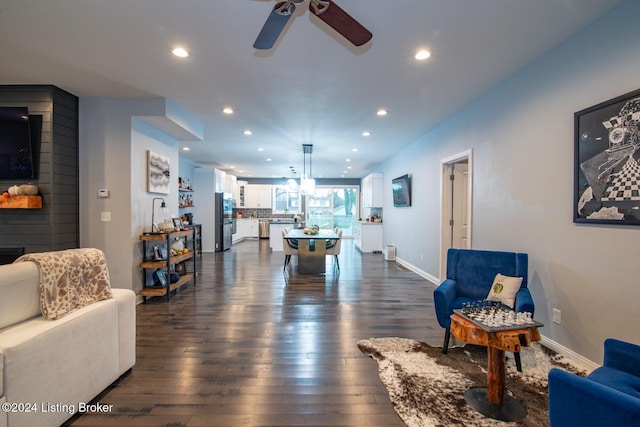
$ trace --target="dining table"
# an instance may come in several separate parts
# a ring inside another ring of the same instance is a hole
[[[292,229],[283,237],[289,241],[297,241],[298,261],[297,273],[306,274],[325,274],[326,270],[326,241],[336,241],[341,238],[334,230],[326,229],[320,229],[317,234],[306,234],[303,229]]]

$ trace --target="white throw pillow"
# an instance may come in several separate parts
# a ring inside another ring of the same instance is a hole
[[[515,297],[519,289],[520,289],[523,278],[521,277],[512,277],[503,275],[498,273],[495,277],[488,296],[487,300],[496,302],[500,302],[514,309]]]

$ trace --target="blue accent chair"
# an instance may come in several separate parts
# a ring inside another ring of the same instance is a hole
[[[556,368],[551,369],[548,375],[548,392],[550,423],[552,427],[570,427],[577,426],[586,427],[617,426],[640,426],[640,346],[611,338],[604,341],[604,365],[596,369],[585,378]]]
[[[434,301],[437,320],[441,327],[445,328],[445,334],[442,352],[446,354],[448,349],[450,337],[450,317],[454,309],[461,309],[464,303],[485,299],[489,293],[495,277],[499,273],[508,276],[523,278],[521,287],[516,296],[514,308],[516,312],[529,312],[534,313],[534,305],[532,297],[527,287],[528,279],[528,254],[521,253],[451,248],[447,253],[446,279],[434,291]],[[521,366],[519,353],[515,353],[515,358],[518,370],[521,371]]]

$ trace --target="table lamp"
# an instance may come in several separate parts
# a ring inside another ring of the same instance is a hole
[[[165,217],[168,210],[166,204],[163,198],[153,198],[152,203],[152,223],[151,232],[160,232],[155,221],[155,204],[156,200],[162,200],[161,205],[162,211],[165,215]]]

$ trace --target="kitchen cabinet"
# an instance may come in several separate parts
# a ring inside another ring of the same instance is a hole
[[[383,248],[383,230],[382,223],[372,223],[357,221],[353,223],[353,235],[356,248],[362,252],[366,253],[373,252],[375,253],[382,252]]]
[[[223,171],[218,169],[214,169],[215,183],[215,192],[218,193],[223,193],[227,190],[225,190],[226,178],[226,172]]]
[[[363,208],[383,207],[383,188],[384,186],[382,173],[373,173],[368,175],[362,180],[363,204]]]
[[[166,296],[168,302],[171,296],[171,292],[191,282],[196,286],[196,243],[193,230],[159,234],[143,234],[139,238],[143,243],[143,262],[139,265],[143,270],[143,287],[139,294],[145,302],[147,297]],[[181,240],[188,252],[175,255],[171,255],[171,245],[177,240]],[[170,278],[171,273],[179,274],[179,279],[171,284]],[[154,279],[161,279],[156,283]]]
[[[245,238],[246,234],[245,226],[246,222],[246,220],[242,219],[236,219],[236,231],[237,232],[232,235],[232,240],[234,244],[241,241]]]
[[[231,194],[234,201],[235,202],[237,203],[237,198],[238,194],[237,187],[237,177],[233,175],[227,173],[225,177],[225,183],[224,192]]]
[[[272,209],[272,186],[263,184],[248,184],[245,189],[245,208],[251,208]]]
[[[245,181],[237,181],[238,187],[238,198],[236,202],[238,207],[242,208],[246,207],[246,188],[249,182]]]
[[[236,233],[232,237],[234,243],[239,242],[245,239],[250,238],[259,238],[259,220],[255,218],[243,218],[241,219],[236,219]]]
[[[249,219],[243,220],[241,221],[245,221],[244,228],[245,226],[245,233],[244,237],[247,238],[259,238],[259,220],[254,218],[255,219]]]

